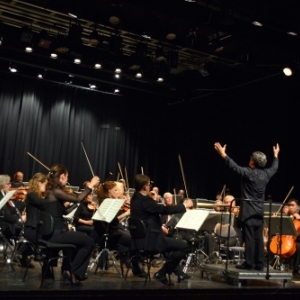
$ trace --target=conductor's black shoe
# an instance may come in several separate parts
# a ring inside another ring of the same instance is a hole
[[[178,283],[180,283],[191,278],[192,277],[184,273],[180,275],[178,275]]]
[[[153,278],[158,281],[166,285],[170,284],[169,283],[165,275],[158,274],[160,273],[158,272],[155,273]]]
[[[249,265],[244,263],[245,264],[237,265],[236,266],[237,269],[246,270],[252,270],[253,269],[252,266]]]

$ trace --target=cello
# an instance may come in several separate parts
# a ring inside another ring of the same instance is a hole
[[[270,243],[270,250],[273,254],[278,255],[282,258],[285,259],[289,258],[295,254],[296,250],[296,236],[292,235],[280,235],[280,233],[275,235],[272,239]],[[292,187],[282,204],[278,210],[274,215],[278,215],[281,211],[282,213],[282,208],[292,191],[294,187]],[[299,235],[300,229],[300,220],[295,219],[293,222],[295,226],[295,228]]]

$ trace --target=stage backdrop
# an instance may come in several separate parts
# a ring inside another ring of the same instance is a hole
[[[119,162],[124,176],[126,167],[130,186],[133,186],[133,177],[143,169],[160,189],[161,193],[185,188],[177,154],[181,155],[184,170],[186,187],[190,197],[214,198],[216,192],[221,190],[225,183],[236,197],[240,196],[240,178],[225,167],[221,158],[216,155],[212,144],[217,141],[228,144],[228,153],[238,164],[247,165],[252,151],[259,150],[264,151],[269,159],[268,166],[272,160],[272,146],[279,141],[281,147],[279,171],[271,181],[267,191],[277,201],[282,201],[290,186],[295,185],[294,196],[299,198],[299,153],[298,138],[299,134],[297,96],[299,91],[295,81],[275,83],[270,81],[232,91],[221,91],[203,99],[179,99],[181,103],[171,104],[157,97],[137,99],[118,96],[11,75],[0,74],[0,101],[1,105],[0,122],[0,173],[12,175],[18,170],[23,171],[27,181],[37,172],[47,173],[46,169],[32,159],[26,152],[30,152],[47,166],[57,163],[65,164],[69,170],[69,180],[72,185],[80,185],[92,176],[80,142],[83,142],[94,172],[104,180],[112,173],[111,179],[115,180],[119,171],[117,163]]]

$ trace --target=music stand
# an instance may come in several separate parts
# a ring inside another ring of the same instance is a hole
[[[285,235],[294,236],[298,236],[295,226],[292,219],[288,216],[265,216],[264,219],[267,225],[268,223],[269,225],[269,237],[274,236],[279,236],[278,242],[277,245],[277,252],[275,255],[275,261],[273,265],[273,269],[280,268],[281,263],[280,259],[281,253],[281,245],[282,239],[281,241],[281,236]]]

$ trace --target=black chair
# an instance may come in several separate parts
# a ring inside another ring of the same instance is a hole
[[[130,234],[132,238],[135,253],[133,257],[130,259],[135,259],[140,260],[146,265],[147,269],[144,285],[146,285],[147,281],[151,281],[150,273],[151,267],[156,259],[158,258],[154,256],[158,254],[157,252],[147,251],[147,249],[145,249],[145,239],[147,231],[147,229],[145,223],[141,220],[130,217],[128,220],[128,225]],[[129,271],[128,267],[125,275],[123,280],[126,280]],[[170,283],[170,279],[169,277],[169,281]]]
[[[42,276],[40,285],[40,289],[43,285],[44,281],[48,274],[46,273],[50,268],[51,272],[51,276],[54,282],[53,262],[62,259],[66,260],[71,267],[71,262],[68,256],[60,254],[62,250],[63,251],[68,251],[68,252],[76,250],[76,246],[72,244],[65,244],[49,242],[45,238],[52,235],[54,230],[54,224],[53,217],[49,213],[40,211],[39,220],[37,226],[34,260],[41,262],[42,266]],[[23,281],[25,280],[28,270],[28,266],[23,277]]]

